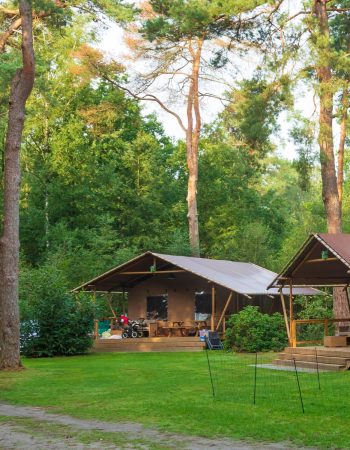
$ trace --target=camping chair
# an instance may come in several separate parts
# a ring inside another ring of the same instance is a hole
[[[206,341],[208,349],[213,350],[221,350],[223,349],[223,345],[220,339],[217,331],[211,332],[213,331],[209,331],[208,334],[207,338],[206,336]]]

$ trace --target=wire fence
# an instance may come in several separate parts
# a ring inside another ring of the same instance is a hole
[[[296,359],[290,359],[287,366],[280,366],[273,362],[278,355],[269,353],[244,354],[224,351],[206,351],[208,366],[208,371],[212,393],[215,400],[246,404],[265,405],[282,411],[287,409],[302,414],[318,414],[321,408],[336,416],[342,411],[348,411],[350,404],[350,375],[349,371],[337,372],[326,371],[322,369],[322,363],[315,347],[314,353],[310,355],[310,360],[315,363],[312,369],[303,367],[302,363]]]

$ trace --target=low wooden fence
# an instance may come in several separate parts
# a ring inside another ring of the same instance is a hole
[[[324,328],[324,336],[329,336],[329,325],[333,323],[341,323],[348,322],[350,325],[350,318],[339,318],[335,319],[296,319],[292,320],[290,334],[290,347],[297,347],[298,345],[313,344],[323,344],[323,339],[319,340],[305,340],[297,341],[297,326],[301,324],[323,324]]]

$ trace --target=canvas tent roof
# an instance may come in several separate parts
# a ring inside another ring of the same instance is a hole
[[[174,269],[175,268],[181,269],[198,276],[218,285],[241,294],[250,295],[279,295],[278,288],[267,289],[269,285],[278,274],[251,263],[239,262],[182,256],[168,255],[150,252],[147,252],[142,255],[115,268],[93,279],[74,289],[74,291],[79,291],[84,290],[102,292],[114,292],[127,290],[153,276],[159,275],[161,271]],[[303,288],[304,289],[294,290],[294,294],[313,295],[319,292],[313,289]],[[152,265],[155,258],[157,261],[157,271],[155,274],[148,270]],[[145,271],[142,273],[134,273]]]
[[[290,282],[295,286],[344,286],[350,284],[350,234],[340,233],[336,234],[320,233],[313,233],[308,239],[292,259],[272,282],[270,286],[280,286]]]

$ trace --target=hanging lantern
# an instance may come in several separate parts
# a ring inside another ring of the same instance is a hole
[[[328,250],[323,250],[321,253],[321,257],[323,260],[327,260],[329,256]]]

